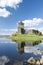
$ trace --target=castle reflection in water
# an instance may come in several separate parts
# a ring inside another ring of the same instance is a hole
[[[32,48],[30,49],[34,48],[35,50],[35,47],[34,46],[39,44],[40,43],[42,42],[40,41],[34,41],[36,42],[31,43],[33,42],[19,42],[18,45],[18,49],[17,50],[19,54],[23,54],[24,52],[25,47],[28,47],[28,49]]]

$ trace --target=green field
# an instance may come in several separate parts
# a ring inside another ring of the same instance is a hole
[[[9,37],[14,41],[18,41],[16,42],[21,41],[21,42],[24,41],[29,41],[30,42],[39,41],[43,40],[43,37],[38,35],[32,34],[13,34]]]

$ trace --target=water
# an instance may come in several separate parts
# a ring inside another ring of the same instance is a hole
[[[23,65],[23,63],[25,60],[29,59],[30,57],[36,57],[36,58],[39,58],[40,56],[43,55],[43,42],[39,42],[40,44],[38,44],[38,42],[35,42],[36,45],[33,44],[33,45],[30,42],[19,42],[20,43],[12,42],[10,39],[7,39],[7,38],[3,38],[4,37],[0,38],[0,65],[13,65],[14,64],[14,65],[19,65],[21,63],[21,65]],[[41,50],[40,52],[39,50]],[[18,64],[16,64],[17,62]],[[14,63],[15,63],[15,64]]]

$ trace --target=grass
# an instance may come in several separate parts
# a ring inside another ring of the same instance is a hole
[[[41,39],[41,36],[33,34],[14,34],[9,37],[14,41],[18,41],[16,42],[21,41],[22,42],[23,41],[27,41],[31,42],[35,41],[39,41],[43,40],[43,36]]]

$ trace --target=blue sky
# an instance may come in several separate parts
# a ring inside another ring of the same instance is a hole
[[[32,28],[40,30],[42,33],[43,31],[43,0],[0,0],[0,34],[11,34],[13,31],[14,33],[17,28],[17,24],[19,20],[20,21],[24,22],[25,26],[25,28]]]

